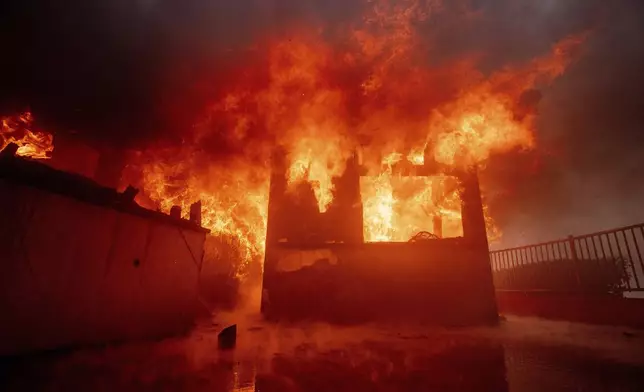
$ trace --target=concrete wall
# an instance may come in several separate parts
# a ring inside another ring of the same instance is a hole
[[[27,351],[131,339],[150,338],[184,331],[190,327],[197,311],[197,286],[205,233],[182,228],[154,219],[135,216],[27,187],[14,185],[0,180],[0,318],[0,355]]]
[[[442,325],[468,325],[494,323],[498,319],[486,249],[476,246],[472,247],[453,241],[444,240],[425,243],[378,243],[358,245],[332,244],[324,248],[305,250],[272,247],[267,255],[264,276],[263,312],[270,318],[321,319],[336,322],[357,322],[383,320],[394,321],[418,321]]]
[[[616,296],[602,295],[593,295],[578,293],[544,292],[500,291],[496,293],[499,310],[502,314],[537,317],[593,324],[627,326],[637,328],[644,328],[644,299],[630,298],[624,298]]]

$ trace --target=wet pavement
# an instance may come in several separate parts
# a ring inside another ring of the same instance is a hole
[[[5,359],[0,362],[0,391],[48,390],[52,391],[312,391],[619,391],[644,391],[644,332],[612,327],[599,327],[523,318],[509,318],[498,327],[449,330],[415,326],[384,326],[336,327],[318,324],[302,326],[267,324],[252,316],[227,316],[202,323],[188,336],[150,342],[36,355],[20,358]],[[238,323],[238,340],[237,349],[221,352],[217,347],[217,333],[232,322]]]

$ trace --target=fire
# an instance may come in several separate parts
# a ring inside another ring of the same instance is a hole
[[[425,158],[424,154],[425,154],[426,145],[421,146],[423,147],[410,152],[407,156],[407,161],[408,161],[413,165],[418,166],[422,166],[425,162]]]
[[[334,178],[341,176],[344,171],[346,160],[335,156],[343,150],[332,141],[326,143],[314,136],[309,138],[303,138],[293,144],[291,152],[288,155],[290,163],[287,173],[288,183],[293,190],[293,186],[303,181],[310,183],[318,204],[318,208],[320,212],[325,212],[333,200]]]
[[[369,174],[361,179],[365,238],[369,241],[405,241],[418,231],[435,231],[432,222],[442,220],[442,237],[462,235],[459,191],[456,180],[440,172],[432,177],[403,177],[393,169],[400,164],[419,168],[424,166],[428,157],[449,169],[484,165],[489,156],[512,150],[534,148],[534,110],[522,106],[521,99],[524,92],[549,84],[566,69],[583,37],[568,38],[555,45],[550,53],[518,66],[504,68],[487,76],[477,70],[475,56],[469,56],[437,65],[426,60],[433,55],[431,42],[422,42],[415,25],[429,20],[442,9],[439,1],[406,0],[395,2],[380,0],[373,3],[361,22],[341,31],[342,37],[329,38],[316,29],[293,31],[287,37],[269,39],[260,67],[249,66],[243,79],[232,83],[208,111],[198,130],[186,137],[184,147],[161,157],[158,151],[149,152],[152,156],[142,165],[144,192],[163,210],[179,204],[186,210],[190,202],[202,200],[204,207],[204,224],[215,234],[237,239],[244,262],[261,257],[265,240],[271,151],[278,146],[286,152],[287,168],[285,175],[290,189],[308,183],[316,197],[319,211],[323,214],[334,201],[334,181],[344,173],[348,159],[363,147],[370,151],[364,164]],[[209,161],[201,146],[213,137],[237,153],[226,163]],[[498,233],[490,216],[486,217],[490,233]]]
[[[250,167],[245,161],[239,160],[219,164],[205,161],[190,147],[177,151],[173,149],[152,149],[133,158],[129,165],[142,175],[143,193],[149,198],[163,211],[168,211],[174,206],[180,206],[186,219],[191,204],[197,201],[202,202],[202,225],[211,230],[211,234],[220,237],[238,260],[229,260],[238,263],[238,273],[243,274],[253,260],[261,258],[265,247],[269,178],[268,168]],[[227,249],[219,247],[216,252],[226,253]],[[139,203],[146,205],[146,200],[138,199]],[[230,253],[221,256],[230,257]]]
[[[406,241],[420,231],[435,232],[432,223],[434,218],[440,218],[443,228],[442,233],[433,233],[443,237],[456,237],[462,235],[460,201],[456,179],[445,176],[404,176],[394,172],[394,166],[403,161],[403,154],[393,152],[382,158],[382,170],[372,170],[372,174],[361,178],[361,190],[363,205],[364,239],[369,242]],[[409,153],[406,158],[411,165],[418,165],[420,161],[417,154]]]
[[[320,212],[325,212],[333,200],[334,180],[343,174],[346,161],[352,153],[346,136],[347,132],[346,120],[343,116],[345,103],[343,93],[339,88],[325,83],[324,73],[331,65],[332,55],[329,49],[318,41],[316,37],[305,39],[294,39],[276,44],[270,52],[269,85],[257,95],[260,116],[264,118],[268,129],[279,138],[278,143],[285,147],[289,164],[287,172],[288,183],[293,190],[295,185],[304,181],[310,183],[315,194]]]
[[[492,154],[505,152],[517,148],[530,148],[534,146],[533,132],[534,126],[534,113],[522,113],[519,104],[522,93],[535,87],[540,78],[542,82],[550,82],[556,77],[561,75],[571,60],[571,52],[583,41],[582,37],[568,37],[554,46],[550,55],[535,59],[521,68],[508,68],[494,74],[466,90],[454,100],[434,110],[429,127],[429,132],[435,139],[435,157],[438,162],[454,166],[469,166],[481,164]]]
[[[49,159],[54,148],[53,139],[53,135],[45,132],[32,130],[33,117],[30,111],[26,111],[21,114],[12,116],[4,117],[0,119],[0,151],[4,150],[10,143],[15,143],[18,147],[16,154],[19,156],[28,157],[34,159]]]
[[[373,242],[382,241],[392,241],[394,230],[394,206],[396,201],[394,197],[391,175],[390,173],[384,173],[377,176],[361,178],[361,192],[363,200],[363,228],[365,240]]]

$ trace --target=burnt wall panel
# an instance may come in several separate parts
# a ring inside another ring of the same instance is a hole
[[[198,276],[205,233],[177,227],[167,223],[81,202],[74,199],[0,181],[0,246],[0,265],[3,269],[0,280],[0,313],[5,321],[0,329],[0,355],[40,349],[160,336],[183,331],[190,326],[196,314]]]
[[[97,315],[96,326],[101,335],[111,340],[125,337],[129,339],[139,338],[145,335],[147,317],[145,279],[142,261],[145,257],[146,245],[151,224],[146,219],[118,214],[110,232],[111,244],[107,257],[103,263],[104,275],[99,284],[101,288],[101,296],[99,305],[104,311]],[[119,314],[119,319],[111,320],[115,314]]]
[[[381,320],[419,321],[442,325],[464,325],[496,323],[497,315],[494,294],[490,293],[487,280],[487,251],[461,244],[444,243],[440,241],[432,244],[385,243],[356,245],[343,245],[337,244],[306,250],[274,247],[266,261],[263,310],[270,318],[319,319],[348,323]]]
[[[189,319],[197,310],[197,301],[193,300],[198,296],[198,275],[202,257],[202,252],[204,240],[202,234],[197,234],[201,238],[201,246],[197,249],[193,240],[193,233],[179,228],[166,225],[153,225],[150,229],[148,249],[142,266],[146,285],[146,310],[159,325],[163,328],[167,328],[169,332],[186,327],[184,320]]]
[[[97,232],[110,225],[116,213],[84,204],[75,209],[73,200],[45,193],[31,191],[27,188],[2,187],[3,195],[20,195],[11,204],[3,204],[2,215],[10,218],[2,222],[2,226],[13,228],[13,250],[8,254],[2,254],[1,265],[7,269],[3,286],[7,314],[12,314],[11,322],[17,325],[48,325],[36,334],[29,334],[29,329],[15,329],[22,339],[34,346],[49,344],[57,345],[71,335],[86,336],[91,330],[79,325],[79,319],[93,319],[98,289],[94,284],[103,274],[102,265],[109,246],[109,239]],[[12,208],[17,214],[6,213]],[[96,228],[88,231],[88,226]]]

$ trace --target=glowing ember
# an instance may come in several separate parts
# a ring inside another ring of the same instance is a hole
[[[32,126],[33,118],[31,112],[25,112],[19,115],[0,118],[0,151],[4,150],[10,143],[15,143],[18,147],[16,154],[19,156],[28,157],[34,159],[49,159],[54,148],[53,141],[53,135],[45,132],[32,130]]]

